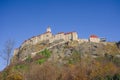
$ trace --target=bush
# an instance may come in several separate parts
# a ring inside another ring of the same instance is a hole
[[[92,64],[93,68],[90,74],[90,75],[92,78],[94,80],[94,78],[99,77],[100,79],[100,80],[102,79],[105,80],[103,79],[107,80],[111,80],[113,75],[116,73],[117,69],[117,68],[113,63],[109,62],[105,63],[99,62],[94,62],[94,64]]]
[[[45,59],[40,59],[36,61],[37,64],[41,64],[45,62],[47,60]]]
[[[108,76],[105,77],[104,80],[113,80],[113,76],[108,75]]]
[[[71,57],[69,57],[68,62],[70,64],[74,64],[80,61],[81,59],[81,53],[77,52],[79,51],[74,50],[72,53]]]
[[[1,77],[2,75],[2,80],[5,80],[8,74],[9,74],[9,70],[5,70],[7,71],[3,71]]]
[[[23,64],[18,64],[14,66],[14,69],[18,69],[16,70],[23,69],[21,70],[26,69],[27,69],[27,65]]]
[[[39,53],[43,55],[41,56],[47,57],[45,58],[49,58],[51,56],[51,52],[47,49],[46,49],[43,51]]]
[[[2,79],[2,73],[0,73],[0,79]]]
[[[33,61],[31,57],[32,56],[28,56],[25,61],[29,63]]]
[[[23,80],[23,78],[21,74],[19,73],[13,73],[9,75],[8,75],[6,79],[7,80]]]
[[[116,65],[120,66],[120,58],[115,57],[113,61]]]
[[[120,74],[116,74],[113,76],[113,80],[120,80]]]
[[[56,71],[60,70],[56,68],[56,67],[49,63],[44,63],[46,64],[40,65],[35,64],[37,65],[31,65],[31,67],[30,71],[25,74],[26,80],[59,80],[55,78],[57,78],[57,76],[58,72]]]

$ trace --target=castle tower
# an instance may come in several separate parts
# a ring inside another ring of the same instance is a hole
[[[51,28],[49,26],[46,31],[49,32],[51,32]]]

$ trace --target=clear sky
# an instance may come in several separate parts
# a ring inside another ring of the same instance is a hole
[[[95,34],[99,36],[100,37],[106,37],[107,39],[107,41],[119,41],[120,39],[120,0],[0,0],[0,51],[2,52],[6,40],[11,39],[15,40],[15,48],[20,46],[23,41],[33,36],[35,36],[45,32],[47,26],[51,26],[51,27],[53,34],[56,34],[58,32],[62,32],[77,31],[79,36],[79,38],[88,38],[91,34]],[[5,66],[5,62],[0,58],[0,70],[2,70]]]

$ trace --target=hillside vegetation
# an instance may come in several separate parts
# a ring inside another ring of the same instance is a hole
[[[35,45],[27,45],[21,49],[20,49],[18,54],[14,56],[12,60],[11,59],[11,64],[3,71],[0,74],[0,79],[3,80],[120,80],[120,50],[118,46],[114,43],[101,43],[83,42],[83,43],[76,41],[67,42],[63,43],[59,43],[63,40],[59,41],[57,41],[50,44],[45,41]],[[30,54],[34,52],[36,52],[36,54],[34,57]],[[24,59],[24,61],[21,60]]]

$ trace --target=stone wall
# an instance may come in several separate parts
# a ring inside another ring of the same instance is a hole
[[[19,48],[15,48],[17,49],[14,49],[14,54],[12,55],[17,55],[18,51],[19,53]]]
[[[90,42],[94,42],[99,43],[100,42],[100,38],[90,38]]]

